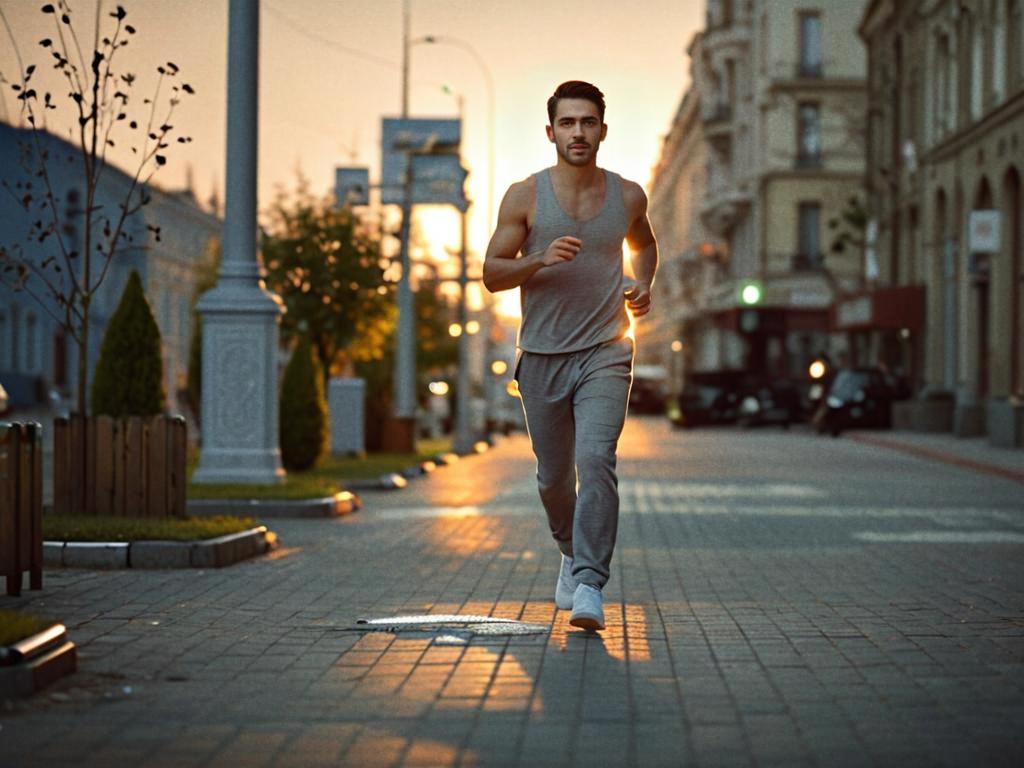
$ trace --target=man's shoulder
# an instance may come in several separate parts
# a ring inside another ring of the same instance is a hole
[[[640,211],[646,210],[647,198],[645,191],[639,183],[618,175],[619,181],[624,203],[628,209],[636,209]]]
[[[517,206],[527,206],[532,205],[536,194],[536,179],[534,174],[521,180],[514,182],[510,185],[506,194],[507,201]]]

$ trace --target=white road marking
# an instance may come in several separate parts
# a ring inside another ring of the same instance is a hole
[[[885,532],[865,531],[854,533],[853,537],[862,541],[881,543],[934,543],[979,544],[999,543],[1016,544],[1024,543],[1024,534],[1015,532],[994,530],[982,531],[919,531]]]

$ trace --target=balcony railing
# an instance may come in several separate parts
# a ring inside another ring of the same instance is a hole
[[[731,105],[727,102],[718,102],[708,106],[703,113],[703,121],[707,124],[726,122],[730,120],[732,116],[732,112]]]
[[[819,169],[823,167],[823,162],[821,153],[798,152],[795,159],[795,167],[799,169]]]
[[[823,66],[821,62],[801,62],[797,64],[796,73],[796,77],[804,79],[820,79],[824,77]]]
[[[802,272],[819,271],[825,267],[825,257],[823,253],[811,252],[809,253],[799,252],[792,255],[790,262],[790,267],[793,272]]]

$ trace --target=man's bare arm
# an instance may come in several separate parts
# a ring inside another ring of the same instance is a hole
[[[651,306],[651,288],[654,282],[658,264],[658,250],[656,240],[647,213],[647,198],[642,189],[636,183],[628,182],[626,192],[627,211],[632,214],[630,226],[626,238],[630,251],[630,260],[638,285],[628,292],[626,297],[629,302],[629,308],[635,317],[649,313]]]
[[[491,293],[519,287],[541,268],[573,259],[580,247],[580,241],[573,237],[561,237],[552,242],[544,251],[518,256],[528,234],[527,216],[533,201],[533,192],[525,181],[511,186],[500,205],[497,224],[486,253],[483,272],[483,283]]]

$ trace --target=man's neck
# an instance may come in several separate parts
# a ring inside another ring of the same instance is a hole
[[[601,171],[595,161],[583,166],[574,166],[566,162],[559,157],[557,164],[550,171],[561,184],[579,189],[585,188],[600,183]]]

